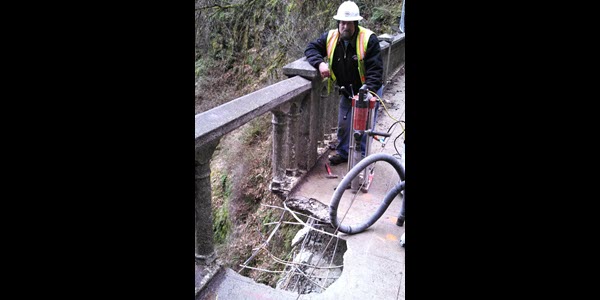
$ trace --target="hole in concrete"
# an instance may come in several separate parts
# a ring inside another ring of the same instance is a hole
[[[255,282],[265,284],[279,290],[283,290],[299,294],[322,293],[341,276],[343,269],[343,257],[347,249],[346,241],[337,237],[333,234],[334,230],[329,220],[328,206],[316,199],[299,196],[287,198],[284,202],[290,210],[298,213],[293,217],[286,212],[288,220],[282,216],[279,221],[295,225],[283,225],[267,231],[267,235],[261,235],[266,241],[266,248],[254,248],[254,254],[243,264],[248,264],[245,270],[252,270],[253,274],[241,274],[254,280]],[[277,223],[269,215],[262,220],[263,225],[273,226]],[[301,221],[306,225],[299,230],[284,230],[289,226],[298,226]],[[281,256],[281,249],[292,249],[283,251],[287,254]],[[267,250],[261,254],[259,250]],[[279,254],[274,256],[271,251]]]
[[[345,240],[312,230],[306,227],[296,235],[297,244],[296,249],[293,254],[293,261],[296,265],[286,267],[285,271],[278,282],[276,288],[302,294],[315,293],[319,293],[323,292],[341,276],[343,269],[343,256],[347,249],[346,241]],[[334,229],[328,224],[310,220],[308,225],[333,234]]]

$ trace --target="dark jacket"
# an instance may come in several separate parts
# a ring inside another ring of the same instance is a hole
[[[355,94],[357,94],[359,89],[362,85],[358,70],[358,64],[356,60],[356,40],[358,32],[357,27],[355,34],[351,41],[345,47],[343,40],[339,39],[334,51],[333,66],[329,67],[334,72],[338,86],[345,86],[348,91],[351,83]],[[380,52],[379,41],[375,33],[369,37],[364,61],[366,73],[365,72],[366,83],[370,91],[377,92],[382,85],[383,77],[383,64]],[[318,70],[318,67],[321,62],[329,63],[325,59],[327,54],[326,49],[327,31],[315,40],[310,42],[304,52],[308,62]]]

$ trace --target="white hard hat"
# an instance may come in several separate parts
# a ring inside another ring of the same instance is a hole
[[[358,21],[363,19],[360,15],[358,6],[353,2],[351,1],[344,1],[339,7],[337,13],[333,18],[340,21]]]

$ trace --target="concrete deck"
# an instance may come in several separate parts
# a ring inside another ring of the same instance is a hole
[[[405,226],[401,227],[395,225],[400,209],[402,199],[397,196],[381,218],[364,232],[351,235],[341,233],[337,235],[346,241],[348,249],[344,256],[344,267],[341,277],[323,293],[314,295],[301,295],[300,299],[394,299],[401,300],[405,299],[405,249],[399,245],[399,238],[405,230]],[[378,208],[387,191],[399,181],[398,173],[388,163],[377,163],[373,182],[367,193],[359,193],[342,224],[360,224]],[[347,164],[332,166],[332,173],[337,174],[339,179],[329,179],[325,177],[325,168],[326,156],[318,161],[318,163],[306,180],[299,185],[294,194],[316,199],[328,205],[334,190],[347,172]],[[404,75],[399,73],[388,87],[382,98],[393,103],[389,108],[390,115],[398,120],[404,120]],[[403,131],[397,124],[390,139],[382,149],[382,143],[374,142],[372,153],[384,152],[390,154],[396,153],[392,140]],[[386,132],[395,121],[383,111],[379,111],[376,130]],[[344,194],[338,210],[338,217],[341,219],[353,195],[348,189]],[[396,146],[400,152],[402,143],[397,142]]]
[[[399,213],[402,198],[396,197],[381,218],[364,232],[351,235],[338,233],[339,237],[345,240],[348,248],[344,256],[344,267],[341,277],[323,292],[299,295],[291,292],[276,290],[265,285],[255,283],[250,279],[242,276],[231,270],[226,270],[215,277],[204,293],[204,299],[376,299],[405,300],[405,248],[400,246],[400,238],[406,229],[395,225]],[[381,161],[377,165],[372,185],[367,193],[359,192],[342,224],[361,222],[376,211],[388,190],[398,182],[399,176],[391,165]],[[335,189],[347,172],[347,164],[331,166],[332,173],[339,175],[337,179],[326,178],[325,164],[328,160],[326,154],[318,160],[317,164],[294,190],[290,197],[295,195],[316,199],[328,205]],[[405,120],[404,73],[398,73],[387,87],[382,98],[387,101],[389,112],[393,119],[383,110],[379,112],[376,129],[385,133],[396,120]],[[372,154],[382,152],[390,154],[396,153],[393,141],[402,131],[403,124],[394,126],[391,137],[384,148],[380,142],[373,142]],[[345,209],[354,195],[348,189],[344,194],[339,206],[338,215],[342,219]],[[398,150],[403,152],[402,136],[396,144]]]

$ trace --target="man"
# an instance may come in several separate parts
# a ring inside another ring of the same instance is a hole
[[[336,82],[338,86],[343,87],[353,95],[357,95],[361,86],[366,83],[369,91],[375,91],[381,98],[383,87],[383,64],[380,52],[379,40],[373,32],[358,25],[358,21],[363,19],[360,15],[358,6],[353,1],[345,1],[339,7],[337,13],[333,18],[338,21],[338,28],[324,33],[317,39],[309,43],[304,53],[309,63],[319,71],[322,77]],[[331,164],[335,165],[348,161],[348,150],[352,128],[350,128],[351,114],[351,100],[343,95],[340,98],[338,120],[338,129],[337,133],[338,143],[336,149],[337,153],[329,158]],[[378,100],[374,111],[375,115],[373,126],[376,122],[377,112],[380,102]],[[363,155],[367,138],[365,134],[361,143]],[[367,92],[369,99],[371,94]]]

